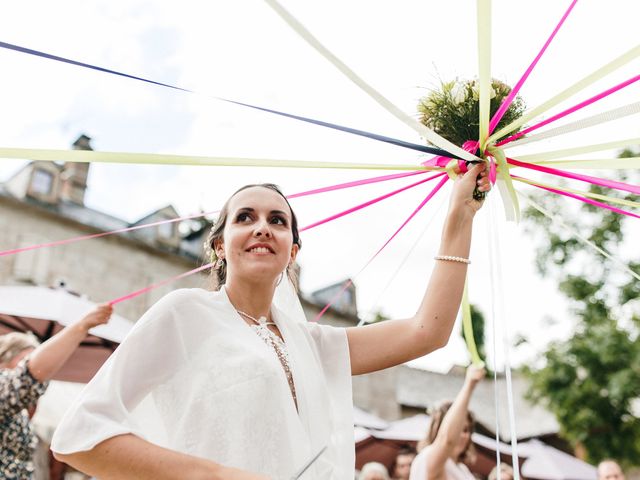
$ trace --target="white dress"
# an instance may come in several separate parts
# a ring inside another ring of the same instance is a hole
[[[415,458],[411,467],[409,480],[428,480],[427,469],[429,458],[429,448],[427,445]],[[445,480],[475,480],[475,477],[463,463],[457,463],[449,458],[445,464]]]
[[[164,297],[147,312],[66,413],[53,438],[52,450],[63,454],[89,450],[102,441],[120,434],[131,433],[163,447],[279,479],[289,478],[324,446],[329,446],[301,479],[352,479],[355,462],[349,353],[345,330],[311,323],[299,318],[290,318],[292,309],[281,310],[272,306],[272,315],[285,341],[295,385],[297,409],[282,364],[274,352],[235,311],[223,288],[218,293],[196,288],[177,290]]]

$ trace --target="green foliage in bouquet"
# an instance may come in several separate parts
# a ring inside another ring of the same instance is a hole
[[[467,140],[478,140],[479,130],[479,82],[475,80],[457,80],[441,84],[441,89],[433,90],[419,101],[418,108],[420,115],[420,121],[426,126],[453,143],[460,146]],[[503,100],[511,92],[511,87],[500,81],[493,79],[492,83],[490,105],[490,113],[491,117],[498,109]],[[496,127],[497,130],[522,116],[525,110],[524,101],[517,95]],[[516,133],[519,129],[507,134],[511,135]]]

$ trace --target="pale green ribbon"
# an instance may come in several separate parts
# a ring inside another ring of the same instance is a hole
[[[480,151],[483,152],[486,146],[489,135],[490,109],[491,87],[492,89],[491,74],[491,0],[478,0],[477,5],[478,12],[477,17],[478,39],[479,86],[479,133]]]
[[[509,166],[507,163],[505,155],[502,149],[493,145],[488,145],[487,150],[496,160],[497,164],[498,186],[502,198],[506,216],[509,221],[515,221],[517,224],[520,220],[520,207],[518,197],[514,188],[512,179],[509,173]]]
[[[265,0],[268,5],[303,39],[350,80],[386,110],[418,133],[428,141],[437,146],[468,161],[477,161],[479,158],[449,141],[407,114],[390,101],[357,74],[324,45],[296,18],[279,3],[275,0]]]
[[[488,142],[494,142],[498,139],[515,130],[530,120],[540,115],[602,78],[628,63],[640,55],[640,45],[637,45],[625,53],[579,81],[553,97],[538,107],[527,112],[522,116],[494,133],[489,137]]]
[[[574,169],[610,169],[614,170],[633,169],[640,168],[640,157],[630,157],[626,158],[596,159],[568,160],[549,160],[537,161],[534,163],[541,165],[545,165],[553,167],[562,167]]]
[[[542,160],[550,160],[565,157],[569,157],[578,155],[588,153],[626,147],[640,144],[640,137],[635,138],[625,139],[615,141],[572,148],[545,152],[535,154],[514,156],[515,159],[525,162],[539,163]],[[607,168],[606,165],[600,168]]]
[[[293,168],[334,169],[379,170],[414,171],[420,170],[433,171],[442,171],[442,167],[435,167],[419,165],[381,164],[342,162],[328,162],[274,159],[230,157],[193,156],[138,153],[112,152],[102,152],[82,150],[27,149],[23,148],[0,148],[0,158],[48,161],[77,162],[84,163],[94,162],[129,164],[182,165],[217,166],[258,167]]]
[[[564,186],[551,185],[540,181],[521,178],[514,178],[513,180],[531,185],[544,187],[562,191],[571,193],[608,202],[627,206],[635,208],[640,208],[640,203],[622,198],[613,197],[601,194],[569,188]]]
[[[574,229],[566,224],[563,220],[549,212],[528,196],[521,192],[517,192],[524,197],[531,206],[550,219],[558,224],[569,232],[578,240],[582,243],[613,262],[635,278],[640,281],[640,275],[634,271],[626,264],[609,253],[605,250],[599,247],[594,243],[583,236]]]
[[[467,282],[465,279],[465,283],[461,307],[462,313],[462,323],[465,340],[473,364],[479,366],[484,366],[484,363],[479,354],[477,348],[473,332],[471,312],[468,296]]]

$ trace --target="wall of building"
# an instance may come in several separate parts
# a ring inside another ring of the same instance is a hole
[[[98,303],[110,300],[187,271],[195,267],[196,263],[173,254],[164,253],[133,239],[112,235],[111,236],[17,254],[0,258],[0,285],[32,284],[53,286],[63,279],[69,289],[88,296],[90,300]],[[31,204],[0,196],[0,250],[96,233],[96,230],[73,221],[64,219],[55,213]],[[196,274],[117,305],[116,311],[130,320],[135,320],[162,296],[173,289],[205,286],[206,276]]]

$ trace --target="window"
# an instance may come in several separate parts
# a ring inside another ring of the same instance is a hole
[[[170,239],[174,237],[174,223],[163,223],[165,224],[158,225],[158,233],[160,237],[166,239]]]
[[[32,180],[32,190],[34,193],[46,195],[51,193],[53,181],[53,173],[40,169],[35,169],[33,173]]]

